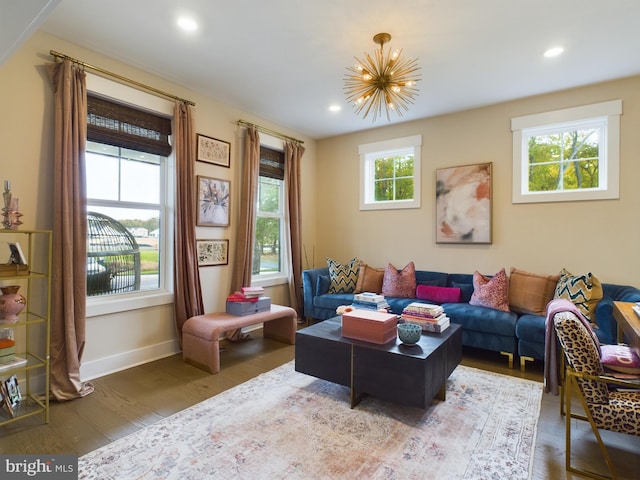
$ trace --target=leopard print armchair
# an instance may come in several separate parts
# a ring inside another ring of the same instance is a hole
[[[564,354],[566,363],[565,390],[564,394],[566,414],[566,466],[568,471],[585,475],[591,478],[616,478],[615,470],[597,429],[602,429],[640,436],[640,390],[630,391],[619,391],[610,386],[622,385],[628,388],[640,388],[640,384],[621,381],[607,376],[604,368],[600,361],[599,344],[593,339],[593,333],[572,312],[563,311],[555,314],[553,320],[556,333]],[[570,465],[571,428],[571,418],[582,418],[589,420],[612,477],[576,469]],[[572,389],[576,391],[586,413],[586,417],[571,413],[571,395]]]

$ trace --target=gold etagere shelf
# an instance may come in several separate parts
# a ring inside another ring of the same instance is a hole
[[[15,357],[24,360],[19,364],[0,364],[0,381],[4,382],[8,378],[13,375],[17,377],[22,398],[11,412],[0,403],[0,426],[43,413],[45,423],[49,423],[50,326],[51,306],[52,231],[48,230],[24,230],[2,229],[0,233],[0,243],[17,242],[25,246],[24,250],[26,265],[4,265],[5,260],[0,257],[0,286],[20,285],[20,293],[26,298],[25,307],[18,317],[17,321],[10,323],[0,320],[0,330],[11,329],[15,335],[16,347]],[[4,251],[0,244],[0,252]]]

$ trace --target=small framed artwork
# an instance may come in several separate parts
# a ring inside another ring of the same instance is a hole
[[[12,408],[17,408],[19,402],[23,399],[20,390],[18,380],[15,374],[14,374],[5,381],[6,389]]]
[[[436,243],[451,243],[488,244],[492,243],[492,163],[479,164],[439,169],[436,170]]]
[[[230,222],[230,181],[214,178],[202,176],[197,176],[198,190],[198,199],[197,226],[215,226],[228,227]]]
[[[230,143],[225,141],[199,134],[197,136],[197,160],[203,162],[230,168]]]
[[[27,263],[26,258],[23,252],[19,243],[17,242],[7,242],[10,250],[10,257],[8,263],[18,265],[26,265]]]
[[[229,240],[227,239],[220,240],[206,239],[196,239],[196,246],[198,261],[198,266],[203,266],[228,265],[228,254]]]

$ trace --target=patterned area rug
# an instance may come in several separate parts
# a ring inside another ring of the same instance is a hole
[[[457,367],[447,383],[446,402],[436,401],[426,410],[404,407],[367,397],[354,409],[349,408],[349,389],[296,372],[291,362],[81,457],[79,463],[79,479],[154,479],[199,480],[207,478],[222,479],[501,479],[526,479],[530,477],[543,384],[461,366]]]

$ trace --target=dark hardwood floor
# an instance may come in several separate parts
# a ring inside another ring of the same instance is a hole
[[[254,340],[240,344],[227,344],[221,355],[221,372],[213,375],[183,362],[179,354],[94,380],[95,392],[85,398],[65,403],[51,402],[50,424],[42,424],[42,415],[0,427],[0,452],[29,454],[56,453],[73,453],[82,455],[239,384],[294,359],[294,346],[263,338],[261,330],[252,332]],[[565,436],[564,419],[559,412],[559,397],[544,393],[537,431],[532,480],[582,478],[565,473]],[[601,433],[621,479],[640,479],[640,437],[606,432]],[[542,382],[542,362],[529,363],[524,374],[517,368],[508,369],[506,358],[496,353],[465,348],[462,364]],[[606,474],[606,467],[588,423],[573,419],[573,456],[580,466]]]

